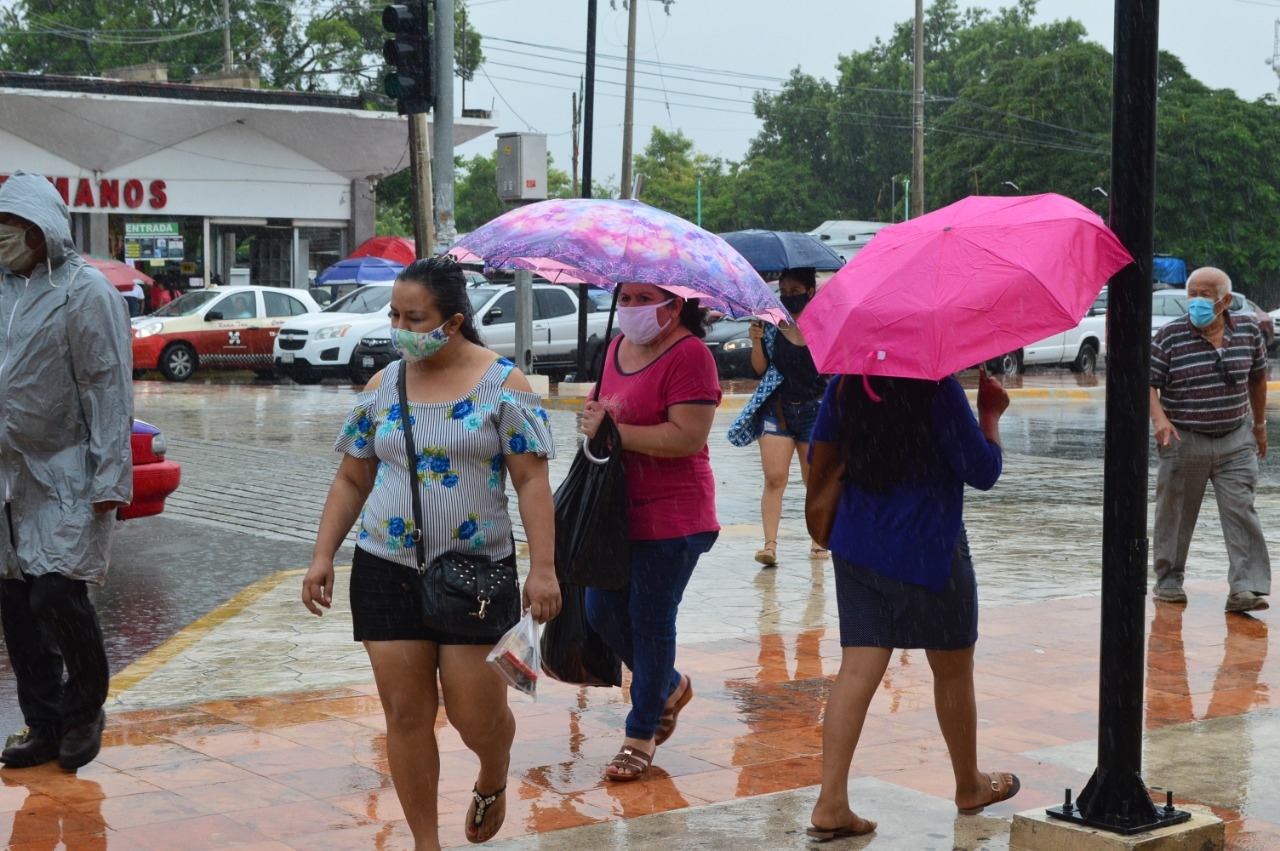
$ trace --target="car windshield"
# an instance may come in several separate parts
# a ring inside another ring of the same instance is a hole
[[[469,287],[467,292],[470,302],[473,315],[477,314],[484,305],[491,299],[494,294],[498,292],[498,288],[481,286],[479,287]]]
[[[216,291],[201,291],[186,293],[153,313],[152,316],[163,317],[174,317],[191,315],[197,312],[205,305],[221,294]]]
[[[363,314],[373,313],[384,309],[388,306],[391,295],[392,287],[388,286],[366,286],[347,295],[325,307],[323,312],[341,312]]]

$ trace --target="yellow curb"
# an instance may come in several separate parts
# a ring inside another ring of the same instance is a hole
[[[220,625],[245,610],[288,578],[304,575],[307,569],[291,569],[280,571],[257,581],[188,626],[180,630],[173,636],[151,651],[129,665],[110,680],[109,697],[115,697],[140,683],[178,655],[190,648]],[[349,565],[335,568],[339,570],[351,570]]]

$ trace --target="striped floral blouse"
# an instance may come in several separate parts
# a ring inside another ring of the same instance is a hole
[[[507,501],[505,455],[533,453],[550,459],[555,454],[547,416],[537,393],[511,390],[503,385],[515,364],[499,357],[465,398],[445,403],[411,403],[411,431],[419,454],[415,481],[421,492],[426,562],[448,551],[468,552],[500,559],[513,553],[512,533]],[[359,394],[355,406],[335,444],[335,450],[363,459],[376,457],[379,461],[374,486],[360,514],[357,546],[377,556],[408,566],[416,566],[412,533],[415,528],[401,412],[397,396],[397,370],[404,368],[401,360],[388,365],[377,390]]]

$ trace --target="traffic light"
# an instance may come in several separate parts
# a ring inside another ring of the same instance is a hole
[[[384,79],[384,93],[396,100],[399,114],[412,114],[429,112],[433,104],[430,40],[428,21],[428,3],[424,0],[409,0],[405,3],[388,5],[383,9],[383,29],[394,36],[385,40],[383,52],[384,59],[391,69]]]

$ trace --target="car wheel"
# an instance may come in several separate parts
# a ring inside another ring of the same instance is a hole
[[[145,376],[146,370],[138,370],[134,369],[136,370],[132,370],[132,380],[140,380]]]
[[[1022,364],[1020,351],[1015,351],[991,360],[986,363],[988,371],[995,375],[1014,376],[1018,375],[1021,371]]]
[[[1071,367],[1072,371],[1077,373],[1092,374],[1096,372],[1098,354],[1097,350],[1092,343],[1086,343],[1081,346],[1077,357]]]
[[[311,369],[295,369],[285,373],[290,380],[299,385],[315,385],[323,382],[323,376]]]
[[[197,355],[194,349],[189,344],[182,342],[175,342],[166,347],[162,353],[159,362],[159,368],[165,379],[175,382],[182,382],[191,378],[198,365]]]

